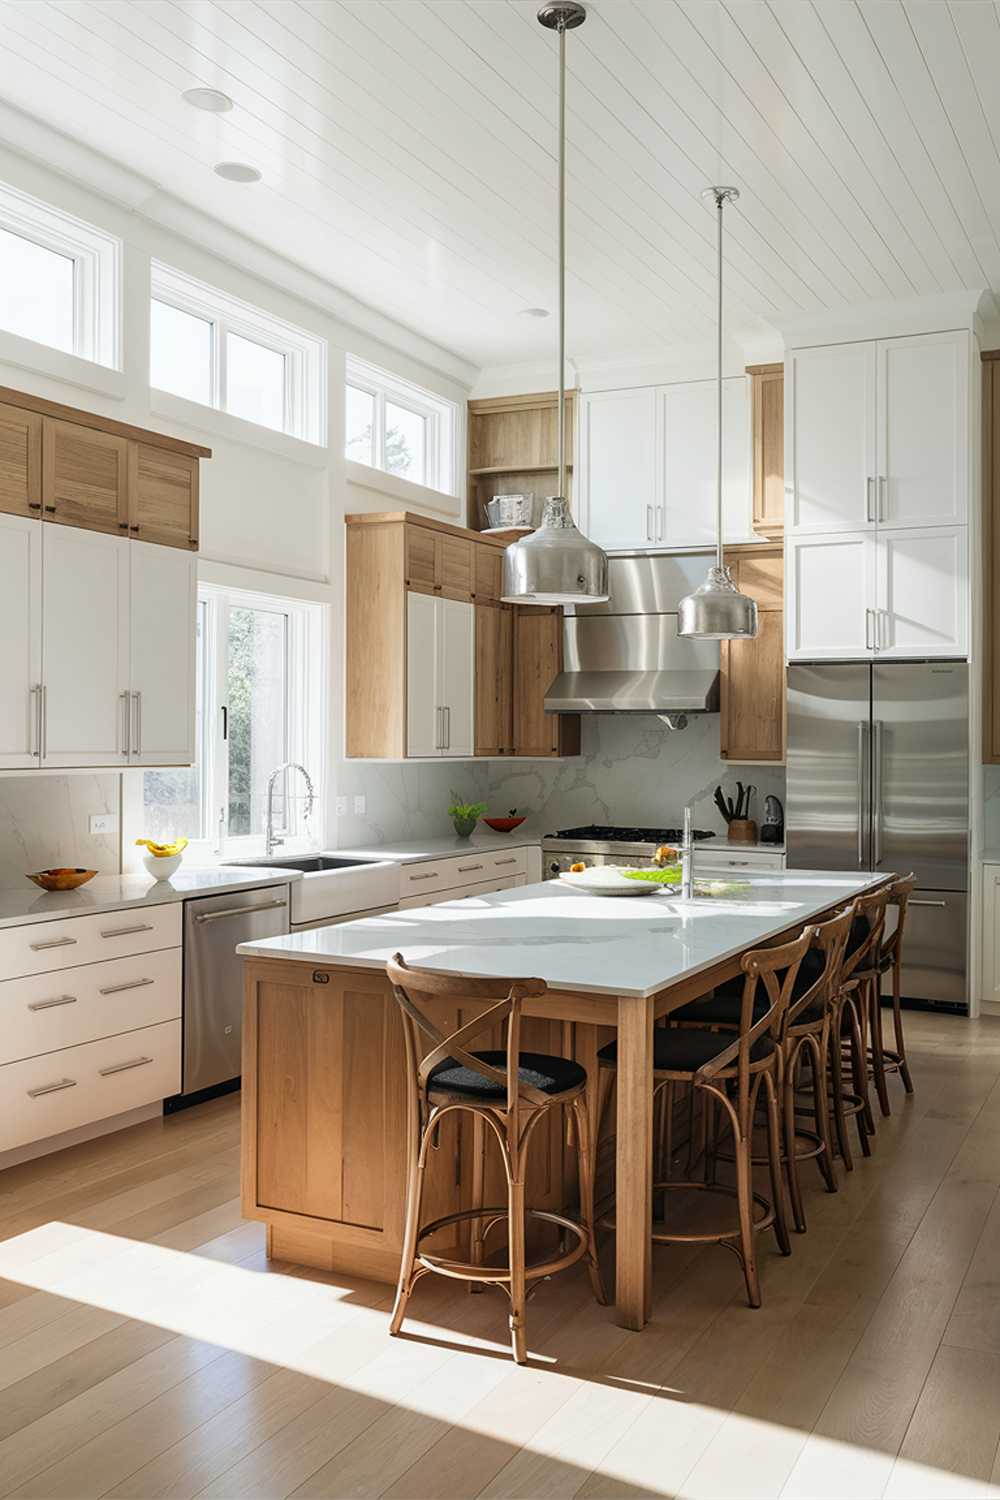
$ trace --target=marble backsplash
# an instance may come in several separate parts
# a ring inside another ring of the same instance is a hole
[[[109,813],[120,816],[120,776],[114,772],[57,776],[38,774],[32,776],[0,778],[0,886],[21,886],[25,873],[52,866],[84,866],[105,874],[119,872],[119,833],[93,835],[87,830],[90,814]]]
[[[501,816],[514,806],[542,832],[593,822],[680,825],[685,804],[691,803],[695,826],[724,834],[726,827],[711,797],[718,783],[735,798],[737,780],[752,782],[757,791],[750,813],[759,823],[766,794],[774,794],[784,801],[783,766],[738,766],[719,759],[719,716],[694,716],[685,731],[670,732],[653,716],[583,716],[582,755],[564,760],[413,763],[341,762],[336,774],[337,793],[352,799],[358,792],[366,797],[366,815],[337,819],[337,841],[341,846],[448,833],[447,807],[454,800],[487,802],[490,812]]]

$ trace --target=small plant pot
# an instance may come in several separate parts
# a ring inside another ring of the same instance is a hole
[[[472,818],[453,818],[453,825],[456,835],[461,838],[467,838],[471,836],[476,827],[478,819],[474,817]]]
[[[179,869],[183,859],[183,854],[179,853],[171,856],[158,857],[148,854],[143,857],[143,864],[147,872],[158,882],[168,881],[172,876]]]
[[[756,823],[749,819],[733,819],[728,826],[728,836],[730,840],[741,842],[756,842],[758,837],[758,828]]]

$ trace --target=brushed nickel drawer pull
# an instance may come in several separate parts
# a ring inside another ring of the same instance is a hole
[[[76,1003],[78,997],[70,995],[64,995],[30,1003],[26,1006],[30,1011],[35,1012]]]
[[[494,862],[497,867],[507,865],[512,865],[518,862],[515,856],[510,858],[500,859],[495,860]]]
[[[459,873],[464,873],[482,870],[485,867],[481,864],[459,866],[458,869]]]
[[[144,977],[140,979],[105,987],[99,988],[99,994],[103,996],[110,995],[140,987],[152,985],[155,981],[151,978]]]
[[[64,1079],[59,1081],[35,1088],[27,1090],[28,1097],[35,1098],[76,1086],[76,1080]]]
[[[31,951],[37,952],[76,944],[78,940],[66,936],[56,939],[31,943],[30,946]]]
[[[419,875],[415,875],[408,877],[409,881],[412,882],[423,881],[423,880],[440,878],[439,872],[431,872]]]
[[[153,925],[143,923],[117,929],[102,930],[99,935],[105,939],[151,931],[155,930]]]
[[[152,1063],[153,1059],[145,1055],[125,1062],[114,1064],[98,1070],[100,1076],[104,1077]]]

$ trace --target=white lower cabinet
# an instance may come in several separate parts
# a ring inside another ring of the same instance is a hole
[[[535,851],[522,847],[508,852],[470,850],[467,855],[404,864],[400,871],[400,909],[408,909],[519,886],[528,883],[528,856]]]
[[[785,869],[786,857],[783,851],[763,849],[755,846],[743,851],[731,847],[713,850],[710,845],[704,848],[696,846],[694,861],[695,872],[709,874],[713,872],[742,871],[747,872],[776,871]]]
[[[471,603],[409,591],[407,597],[407,757],[471,756],[474,751],[474,729],[475,609]]]
[[[182,988],[181,905],[176,903],[19,925],[0,931],[0,1156],[22,1148],[57,1149],[61,1133],[101,1122],[177,1093],[181,1086]]]
[[[786,646],[789,660],[963,657],[968,653],[969,571],[967,526],[911,527],[828,534],[799,534],[786,538]]]
[[[982,1001],[1000,1014],[1000,864],[985,863],[982,868],[981,925],[981,969],[980,988]]]

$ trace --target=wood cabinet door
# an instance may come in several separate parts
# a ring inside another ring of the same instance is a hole
[[[70,526],[117,535],[127,533],[129,524],[128,483],[129,443],[126,439],[95,429],[47,417],[43,421],[43,502],[45,519]]]
[[[433,531],[428,528],[410,525],[405,528],[405,585],[407,589],[428,593],[434,593],[436,580],[435,565],[435,537]]]
[[[439,696],[438,667],[439,650],[438,639],[438,600],[431,595],[410,591],[407,595],[407,676],[406,680],[407,734],[406,753],[408,757],[427,757],[441,755],[443,739],[441,716],[442,701]]]
[[[474,547],[474,591],[477,604],[495,604],[499,602],[501,590],[503,553],[495,547],[477,543]]]
[[[759,367],[751,371],[752,510],[752,524],[754,532],[766,536],[781,536],[784,526],[784,365],[770,367]]]
[[[965,521],[968,513],[970,434],[969,392],[970,334],[958,331],[884,340],[878,344],[878,520],[880,527],[946,525]]]
[[[783,761],[785,750],[785,661],[783,599],[783,556],[780,550],[763,548],[759,552],[747,551],[728,559],[738,588],[755,599],[758,605],[758,635],[753,639],[721,642],[720,725],[720,757],[740,761]]]
[[[824,533],[862,530],[874,524],[874,485],[877,474],[876,427],[876,343],[862,342],[789,351],[785,366],[785,494],[784,517],[786,531]]]
[[[471,756],[474,751],[475,694],[474,689],[475,659],[475,621],[473,603],[443,598],[437,601],[439,624],[438,702],[444,707],[444,754],[454,756]]]
[[[0,512],[28,517],[42,514],[42,417],[38,414],[13,405],[0,404]]]
[[[196,550],[198,545],[199,498],[199,459],[150,444],[131,442],[129,446],[129,532],[134,538],[157,545]]]
[[[787,660],[871,659],[873,655],[873,628],[876,603],[876,539],[872,532],[787,537],[786,599],[785,606]]]
[[[477,601],[475,613],[475,755],[480,756],[498,756],[511,753],[513,746],[513,612],[510,606],[482,604]]]
[[[581,401],[580,449],[581,479],[580,492],[585,533],[602,547],[617,548],[653,545],[656,534],[656,507],[660,502],[658,477],[658,454],[660,450],[655,387],[589,393]]]
[[[559,609],[526,606],[514,608],[514,707],[513,716],[514,750],[515,755],[545,757],[580,753],[580,715],[549,715],[544,712],[544,696],[562,666],[562,613]]]
[[[878,537],[878,613],[877,654],[880,659],[923,657],[964,657],[968,653],[970,593],[969,586],[968,529],[961,525],[948,528],[940,527],[886,529]]]
[[[130,650],[131,678],[129,760],[132,765],[192,765],[195,757],[196,605],[196,557],[175,547],[155,546],[142,541],[129,544],[130,578]]]
[[[129,706],[129,541],[73,526],[43,527],[43,766],[112,766],[126,763],[126,717]]]
[[[39,763],[42,660],[42,521],[0,512],[0,640],[2,644],[3,669],[0,673],[0,769],[35,768]]]
[[[442,533],[434,533],[435,562],[434,582],[436,591],[447,598],[462,601],[471,601],[474,588],[474,544],[471,540]]]

